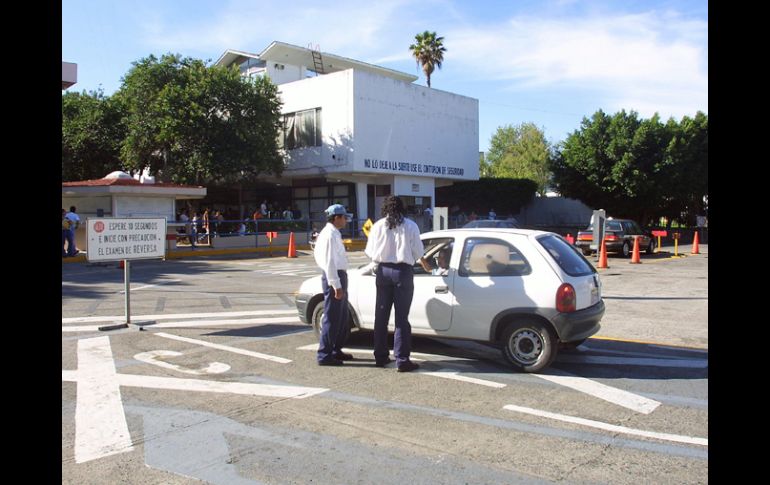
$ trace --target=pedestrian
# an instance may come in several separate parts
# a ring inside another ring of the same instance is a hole
[[[384,199],[381,213],[383,217],[373,225],[367,241],[365,253],[377,266],[375,273],[377,287],[374,332],[374,354],[376,367],[383,367],[393,360],[389,359],[388,338],[388,325],[391,309],[395,307],[394,353],[398,372],[408,372],[416,369],[420,366],[410,360],[411,344],[411,327],[408,318],[414,290],[413,264],[418,260],[427,273],[431,273],[431,267],[422,257],[424,250],[417,223],[405,217],[406,210],[402,199],[391,194]]]
[[[345,247],[343,243],[340,231],[347,223],[346,211],[343,205],[333,204],[325,210],[327,223],[318,236],[315,244],[314,257],[317,264],[322,270],[322,287],[324,295],[324,311],[321,324],[320,339],[317,355],[318,364],[324,366],[339,366],[346,360],[353,360],[353,355],[341,351],[349,333],[349,316],[347,291],[348,279],[347,274],[348,262]]]
[[[488,216],[489,220],[495,220],[497,216],[497,215],[493,208],[491,209],[490,210]]]
[[[68,244],[67,255],[70,257],[76,256],[79,252],[76,246],[76,230],[80,224],[80,219],[76,212],[76,206],[71,206],[69,211],[65,215],[65,219],[70,220],[70,226],[65,235]]]
[[[67,237],[71,224],[70,220],[65,217],[67,211],[63,207],[61,211],[62,225],[62,258],[68,257],[68,253],[65,249],[65,244],[67,240]]]

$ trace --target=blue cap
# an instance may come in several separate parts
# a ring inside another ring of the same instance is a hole
[[[330,217],[334,215],[346,215],[346,210],[344,206],[340,204],[333,204],[326,209],[325,212],[328,217]]]

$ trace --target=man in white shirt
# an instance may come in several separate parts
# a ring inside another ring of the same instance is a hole
[[[76,230],[80,224],[80,219],[76,212],[76,207],[71,205],[69,212],[65,214],[65,219],[70,220],[70,227],[65,235],[68,244],[67,255],[70,257],[76,256],[79,252],[76,247],[76,242],[75,238]]]
[[[318,236],[315,244],[314,257],[317,264],[322,270],[322,286],[324,294],[324,313],[322,319],[319,348],[317,354],[317,361],[319,365],[339,366],[346,360],[354,360],[352,355],[341,351],[349,333],[349,320],[347,292],[348,279],[346,271],[348,264],[345,247],[339,230],[347,225],[346,208],[338,203],[326,208],[327,223]]]
[[[376,277],[377,288],[374,331],[374,348],[375,366],[384,367],[390,362],[388,344],[388,324],[391,308],[395,307],[394,353],[398,372],[407,372],[417,369],[419,365],[410,361],[411,341],[411,327],[408,318],[414,290],[413,277],[413,266],[415,261],[419,261],[427,273],[432,271],[427,261],[422,260],[424,249],[417,224],[412,220],[405,218],[406,210],[402,200],[390,194],[385,200],[382,207],[382,218],[373,225],[367,242],[365,253],[377,264]]]

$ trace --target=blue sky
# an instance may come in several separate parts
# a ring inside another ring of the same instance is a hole
[[[445,38],[446,53],[443,67],[432,74],[432,87],[479,99],[479,150],[487,151],[491,137],[499,126],[531,122],[542,128],[551,142],[557,143],[579,127],[582,119],[600,109],[608,113],[635,110],[645,119],[657,112],[663,119],[693,116],[698,110],[708,113],[708,9],[706,0],[693,1],[451,0],[329,0],[323,3],[316,0],[136,0],[132,1],[62,0],[62,60],[78,64],[78,83],[69,90],[102,90],[108,95],[119,89],[121,79],[135,61],[152,54],[177,53],[214,62],[227,48],[258,53],[275,40],[302,46],[318,45],[320,50],[420,76],[415,84],[426,85],[425,77],[407,49],[417,33],[430,30]]]

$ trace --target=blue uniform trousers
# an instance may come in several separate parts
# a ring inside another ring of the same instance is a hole
[[[329,361],[337,356],[342,350],[350,331],[349,324],[348,295],[347,297],[348,280],[346,271],[340,270],[338,276],[345,294],[344,298],[338,300],[334,297],[335,291],[328,283],[326,275],[322,274],[322,287],[324,294],[324,311],[322,322],[319,346],[317,357],[318,361]]]
[[[414,275],[412,266],[405,263],[380,263],[377,268],[376,275],[376,285],[377,289],[374,331],[374,358],[379,362],[387,360],[389,354],[388,345],[388,323],[390,316],[391,308],[395,307],[394,353],[397,366],[409,361],[411,346],[411,327],[408,317],[413,297],[414,287]]]

